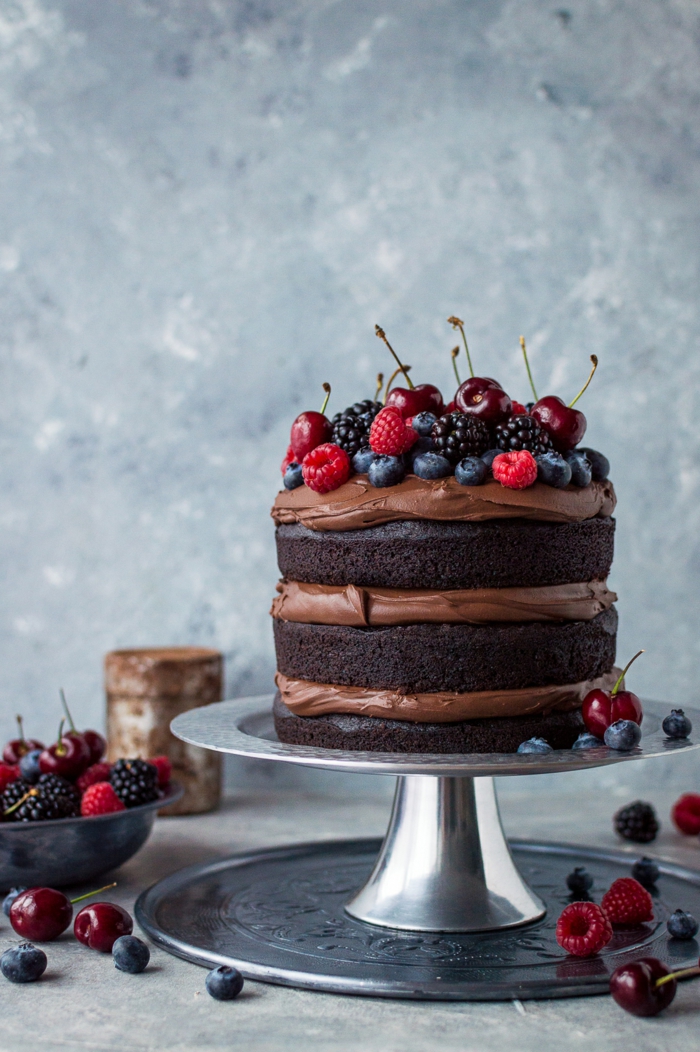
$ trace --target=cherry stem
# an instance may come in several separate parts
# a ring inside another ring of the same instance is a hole
[[[459,328],[463,341],[469,369],[470,373],[470,377],[474,378],[474,373],[467,341],[465,333],[463,320],[455,316],[450,316],[447,320],[453,327],[454,329]]]
[[[20,807],[30,796],[37,795],[37,790],[33,787],[25,793],[20,799],[3,812],[3,816],[8,816]]]
[[[325,414],[325,413],[331,393],[331,387],[329,383],[325,382],[321,385],[325,393],[325,397],[320,411],[321,415]]]
[[[76,728],[66,700],[65,694],[63,688],[60,688],[59,691],[63,707],[67,717],[71,731],[75,732]]]
[[[456,359],[457,359],[459,352],[459,346],[456,346],[451,353],[453,369],[455,374],[458,386],[461,386],[461,381],[457,367]]]
[[[629,668],[638,657],[646,651],[641,649],[628,663],[622,671],[611,692],[611,697],[616,695],[620,687]]]
[[[575,404],[582,396],[588,387],[595,373],[598,366],[598,359],[596,355],[591,355],[589,360],[593,363],[591,371],[585,384],[571,403],[569,403],[569,408],[573,407]]]
[[[399,367],[399,371],[403,372],[408,386],[410,390],[414,390],[414,385],[408,375],[407,367],[404,366],[389,342],[384,331],[380,326],[375,324],[375,333],[386,345]]]
[[[395,370],[390,377],[387,383],[385,392],[384,403],[385,405],[392,385],[397,376],[402,372],[407,378],[407,373],[413,368],[409,365],[401,366],[401,368]]]
[[[378,401],[383,386],[384,380],[384,374],[380,372],[377,375],[375,396],[374,401]]]
[[[521,334],[520,339],[520,343],[531,388],[535,401],[539,400],[532,376],[526,346],[525,338]]]
[[[689,968],[670,973],[655,981],[655,986],[656,988],[672,980],[688,978],[700,975],[700,966],[694,966]]]
[[[74,904],[92,896],[117,886],[117,882],[114,882],[108,885],[77,897],[70,900],[71,904]]]
[[[16,719],[18,725],[19,731],[19,737],[20,741],[24,744],[26,740],[23,729],[23,719],[21,715],[17,714]]]
[[[62,745],[63,727],[65,722],[65,718],[61,718],[59,726],[56,748],[56,755],[61,756],[65,755],[66,751],[67,751],[66,747]]]

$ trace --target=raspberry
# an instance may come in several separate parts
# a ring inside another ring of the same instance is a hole
[[[671,815],[673,821],[679,831],[687,835],[696,835],[700,833],[700,795],[692,793],[682,795],[672,808]]]
[[[345,483],[350,476],[351,464],[347,453],[335,444],[329,443],[323,443],[308,453],[302,463],[302,472],[304,481],[309,488],[318,493],[326,493],[336,489]]]
[[[172,770],[172,766],[171,762],[167,756],[163,755],[151,758],[147,761],[152,764],[157,768],[158,774],[158,784],[160,788],[167,786],[171,780]]]
[[[106,781],[91,784],[86,790],[81,801],[81,816],[93,816],[118,812],[126,810],[124,803],[117,795],[110,783]]]
[[[81,793],[84,793],[90,786],[99,782],[104,782],[108,780],[111,770],[111,764],[105,762],[101,762],[92,765],[86,769],[76,782],[76,786]]]
[[[581,901],[572,903],[565,908],[557,921],[556,930],[556,938],[559,945],[569,953],[581,957],[593,956],[611,940],[613,934],[610,921],[599,905],[592,902]]]
[[[5,788],[20,777],[20,770],[18,765],[9,765],[4,763],[0,763],[0,793],[4,792]]]
[[[286,470],[290,463],[296,460],[294,452],[291,443],[287,448],[286,453],[281,465],[281,473],[284,477]]]
[[[637,926],[645,921],[653,920],[653,906],[652,899],[649,893],[638,881],[631,877],[616,879],[601,900],[601,907],[611,923],[628,926]]]
[[[387,406],[378,413],[373,422],[369,434],[369,443],[372,450],[377,453],[393,456],[399,456],[408,451],[418,438],[417,432],[407,426],[400,411],[392,406]]]
[[[492,471],[494,478],[507,488],[518,489],[523,489],[533,485],[537,478],[537,464],[531,453],[526,450],[498,454],[492,462]]]

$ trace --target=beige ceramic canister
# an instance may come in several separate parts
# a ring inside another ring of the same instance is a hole
[[[121,650],[108,653],[105,659],[105,679],[107,706],[108,759],[112,762],[122,757],[138,757],[146,759],[158,755],[168,755],[173,767],[172,777],[186,789],[182,799],[164,810],[165,814],[189,814],[209,811],[219,806],[221,791],[221,754],[189,745],[174,737],[169,728],[171,720],[182,712],[221,700],[223,685],[223,656],[217,650],[194,647],[169,647]]]

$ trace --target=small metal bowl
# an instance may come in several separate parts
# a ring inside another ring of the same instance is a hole
[[[32,822],[0,822],[0,889],[7,890],[15,886],[43,886],[59,887],[84,883],[102,873],[120,866],[137,852],[149,838],[158,809],[179,800],[184,790],[176,783],[172,783],[167,794],[156,801],[115,813],[92,817],[80,817]]]

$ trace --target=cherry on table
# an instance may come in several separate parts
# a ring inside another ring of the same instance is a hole
[[[26,739],[24,735],[22,717],[17,714],[16,719],[19,729],[19,737],[8,742],[3,749],[3,761],[10,766],[15,765],[19,763],[20,759],[34,749],[44,749],[43,743],[33,739]]]
[[[31,941],[45,942],[54,940],[69,927],[73,914],[73,904],[116,885],[112,884],[71,900],[59,890],[47,887],[35,887],[27,889],[16,896],[10,906],[8,915],[13,929],[21,936]]]
[[[658,959],[649,957],[618,967],[611,977],[610,986],[611,995],[618,1005],[632,1014],[643,1017],[655,1016],[669,1005],[675,997],[677,987],[676,978],[670,978],[658,986],[658,981],[664,977],[674,974]]]
[[[133,927],[132,919],[126,910],[116,904],[107,902],[96,902],[83,907],[77,915],[74,924],[74,932],[77,939],[86,946],[99,951],[108,953],[112,951],[114,943],[122,936],[131,934]]]

